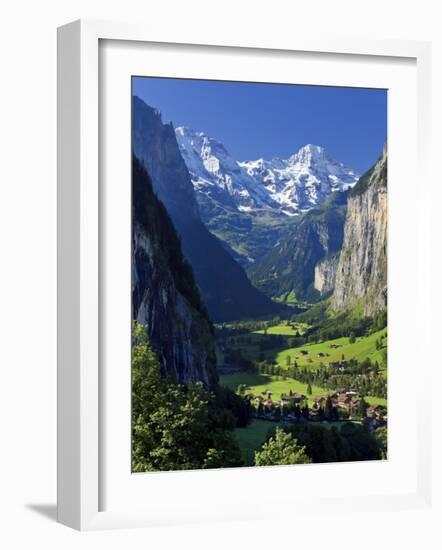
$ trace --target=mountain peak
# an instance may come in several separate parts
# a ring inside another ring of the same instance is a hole
[[[325,152],[325,148],[322,146],[314,144],[308,143],[299,149],[299,151],[304,151],[304,150],[309,152],[323,154],[321,153]]]
[[[310,165],[315,162],[322,161],[334,161],[330,155],[325,148],[319,145],[309,143],[303,146],[294,154],[288,159],[291,164],[295,164],[298,163]]]
[[[197,136],[202,137],[206,135],[202,132],[199,132],[189,127],[185,126],[180,126],[175,129],[176,133],[183,137],[185,136],[189,137],[190,136]]]
[[[310,143],[306,144],[286,160],[278,158],[267,160],[260,158],[243,162],[236,161],[228,152],[223,144],[203,133],[184,127],[177,127],[176,132],[177,140],[190,173],[196,193],[211,197],[219,203],[223,203],[242,211],[261,209],[275,210],[284,215],[295,215],[322,203],[331,192],[348,190],[356,183],[358,176],[354,170],[333,159],[323,146]]]

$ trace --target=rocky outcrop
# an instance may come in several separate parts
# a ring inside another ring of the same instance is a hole
[[[140,159],[150,175],[154,191],[165,206],[182,241],[183,253],[192,266],[201,295],[213,321],[221,322],[270,314],[279,312],[281,308],[252,286],[244,270],[232,257],[218,238],[211,233],[201,220],[190,175],[179,150],[173,126],[169,124],[163,124],[160,112],[147,105],[139,97],[133,97],[133,124],[132,131],[133,153]]]
[[[315,266],[324,258],[332,255],[342,248],[347,197],[349,191],[332,193],[322,205],[313,209],[301,216],[297,222],[293,224],[290,235],[259,260],[249,271],[249,276],[254,284],[269,295],[279,299],[285,299],[289,296],[299,299],[314,300],[320,297],[314,287],[315,273]]]
[[[212,387],[218,379],[212,326],[195,284],[191,267],[183,257],[179,239],[165,208],[153,192],[149,176],[139,161],[133,157],[133,208],[132,263],[132,318],[146,326],[151,344],[158,357],[163,375],[168,376],[178,383],[188,383],[194,381],[203,381],[207,387]]]
[[[339,260],[339,254],[335,254],[326,257],[315,266],[314,279],[314,288],[323,296],[331,292],[334,288],[337,268]]]
[[[385,144],[382,155],[373,168],[361,177],[349,196],[344,232],[344,240],[337,269],[334,293],[332,299],[332,309],[339,311],[354,309],[366,316],[370,316],[387,307],[387,149]]]

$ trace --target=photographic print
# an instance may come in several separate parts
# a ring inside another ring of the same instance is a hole
[[[132,472],[142,472],[380,460],[387,459],[388,400],[387,394],[387,90],[291,84],[218,81],[133,76],[132,83]]]

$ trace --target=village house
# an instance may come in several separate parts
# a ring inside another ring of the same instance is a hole
[[[371,404],[367,409],[367,411],[366,413],[367,417],[375,418],[378,414],[381,408],[380,405],[375,404]]]
[[[282,397],[282,401],[298,404],[299,403],[306,399],[306,396],[302,394],[296,393],[291,394],[293,395],[283,395]]]
[[[315,397],[313,401],[320,407],[324,407],[326,402],[326,398],[322,396],[320,397]]]
[[[347,361],[345,360],[338,360],[340,361],[330,362],[328,363],[328,367],[331,368],[335,369],[344,370],[347,366]]]

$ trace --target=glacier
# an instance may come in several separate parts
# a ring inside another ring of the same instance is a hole
[[[334,159],[326,149],[320,145],[306,144],[287,159],[275,158],[270,160],[260,159],[245,161],[238,161],[231,156],[225,146],[215,139],[190,128],[181,126],[176,128],[175,132],[180,151],[190,173],[196,195],[201,194],[217,203],[241,212],[250,212],[268,210],[287,216],[295,216],[323,203],[332,192],[345,191],[353,187],[360,177],[356,170]]]

